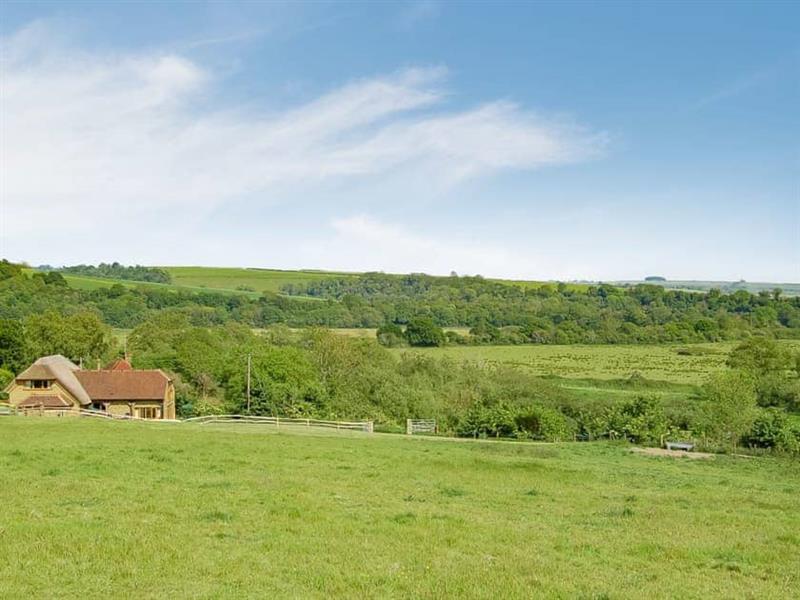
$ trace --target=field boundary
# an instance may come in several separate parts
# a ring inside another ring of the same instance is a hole
[[[271,425],[277,428],[284,427],[314,427],[341,430],[360,431],[370,433],[374,431],[373,421],[334,421],[305,418],[294,418],[271,416],[234,415],[209,415],[205,416],[188,418],[180,421],[182,423],[194,423],[199,425],[240,423],[258,425]]]
[[[246,424],[275,426],[276,428],[287,427],[325,428],[338,430],[357,431],[369,433],[374,433],[374,421],[338,421],[307,418],[296,418],[273,416],[262,416],[231,414],[219,415],[209,415],[184,419],[149,419],[128,415],[117,415],[103,411],[80,409],[50,409],[38,408],[20,409],[7,403],[0,403],[0,415],[17,416],[44,416],[63,417],[67,416],[84,417],[107,420],[135,421],[153,423],[166,423],[207,425],[212,424]]]

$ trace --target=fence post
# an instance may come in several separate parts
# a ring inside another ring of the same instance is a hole
[[[373,421],[368,421],[367,424],[367,432],[369,433],[373,433],[374,429],[374,426]]]
[[[411,435],[412,433],[412,421],[411,419],[407,419],[406,422],[406,433],[407,435]]]

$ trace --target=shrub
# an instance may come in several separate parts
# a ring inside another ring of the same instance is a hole
[[[403,331],[401,327],[394,323],[386,323],[378,328],[376,332],[377,339],[380,344],[386,347],[395,347],[403,345],[405,340]]]
[[[554,442],[573,439],[577,432],[577,423],[558,410],[546,407],[535,407],[528,411],[517,415],[515,420],[517,429],[527,437]]]
[[[656,396],[640,396],[633,400],[608,410],[608,419],[609,431],[613,431],[631,441],[636,443],[659,444],[663,435],[668,432],[668,422],[661,402]]]
[[[784,411],[774,408],[760,410],[750,430],[744,437],[742,441],[748,445],[761,448],[772,448],[789,452],[800,452],[800,439],[790,425],[788,417]]]
[[[713,375],[704,387],[704,396],[707,402],[706,408],[705,425],[706,432],[719,443],[724,446],[734,447],[743,435],[748,432],[756,417],[756,390],[753,376],[740,371],[728,371]]]

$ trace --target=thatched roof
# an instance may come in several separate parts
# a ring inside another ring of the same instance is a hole
[[[90,396],[78,380],[76,374],[80,368],[62,355],[43,356],[34,362],[31,366],[16,377],[16,381],[43,380],[55,380],[83,405],[91,404]]]

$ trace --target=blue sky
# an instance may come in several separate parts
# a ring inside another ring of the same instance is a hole
[[[462,273],[541,279],[625,279],[657,274],[675,278],[800,281],[800,7],[791,3],[448,3],[426,2],[366,4],[192,3],[58,3],[5,4],[0,8],[2,44],[0,255],[33,263],[119,262]]]

